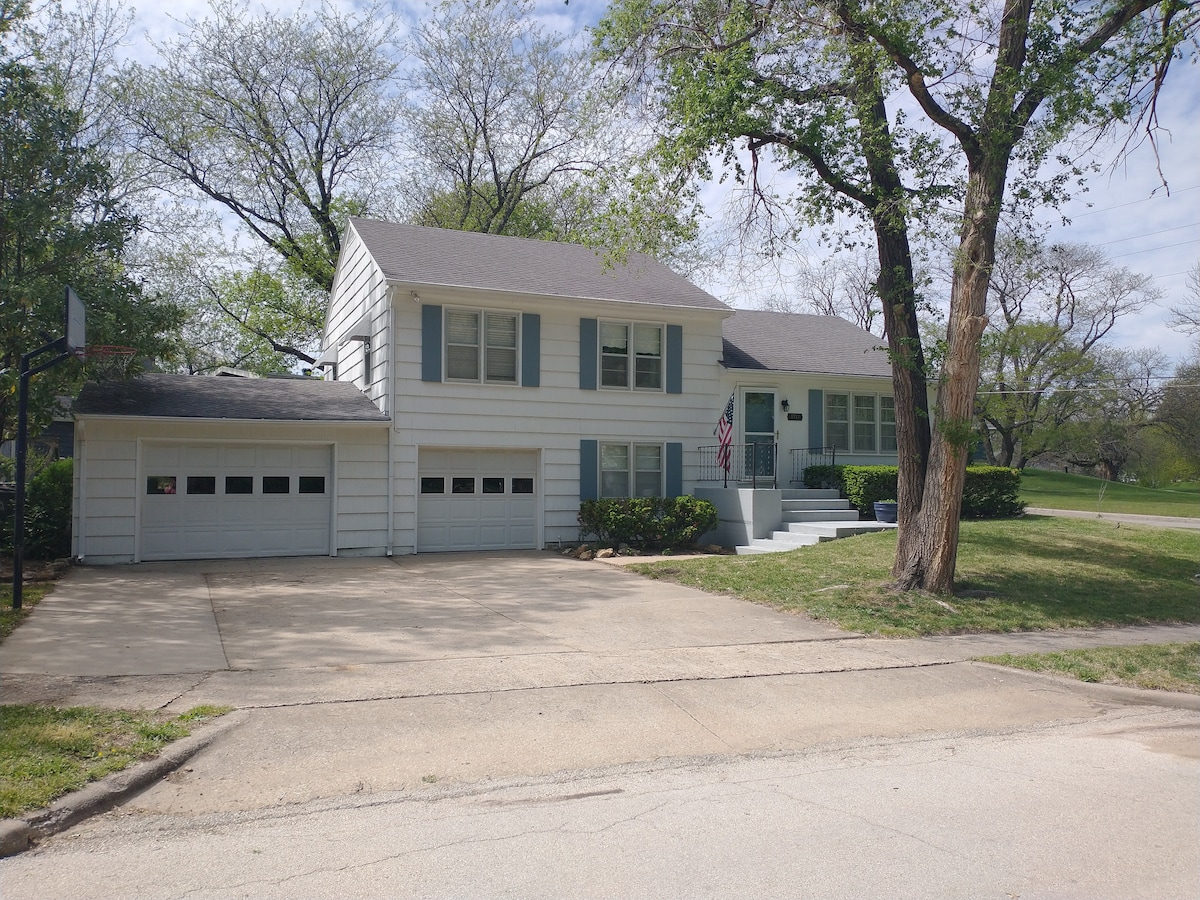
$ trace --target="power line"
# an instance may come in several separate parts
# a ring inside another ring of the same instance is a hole
[[[1091,215],[1122,208],[1155,199],[1162,199],[1157,197],[1151,196],[1108,207],[1093,209],[1071,216],[1072,219]],[[1180,189],[1174,193],[1178,194],[1194,190],[1200,189],[1200,184]]]
[[[1174,244],[1123,253],[1110,256],[1110,259],[1114,259],[1151,252],[1179,247],[1197,243],[1200,243],[1200,238],[1195,239]]]
[[[1154,236],[1184,229],[1200,227],[1200,222],[1178,226],[1153,232],[1130,236],[1130,237],[1112,240],[1095,245],[1097,246],[1106,246],[1111,244],[1133,240],[1145,237]]]

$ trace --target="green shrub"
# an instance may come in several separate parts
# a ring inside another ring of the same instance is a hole
[[[671,498],[602,499],[582,501],[578,518],[583,535],[595,537],[599,542],[612,546],[624,543],[638,548],[679,549],[693,546],[700,536],[716,527],[718,520],[717,509],[711,502],[688,496]]]
[[[984,466],[971,466],[967,470],[961,511],[963,518],[985,519],[1014,517],[1024,512],[1024,505],[1019,498],[1021,478],[1019,470],[1002,467]]]
[[[861,514],[868,515],[873,513],[873,502],[897,497],[898,466],[880,465],[878,466],[843,466],[844,495]]]
[[[898,467],[885,465],[873,466],[846,466],[811,466],[805,473],[806,487],[839,487],[841,494],[863,515],[873,514],[873,502],[895,498],[898,493]],[[1024,511],[1024,504],[1019,500],[1020,474],[1018,470],[1001,467],[972,466],[967,469],[961,512],[963,518],[987,519],[1013,517]]]
[[[71,552],[72,501],[73,489],[73,465],[71,459],[63,459],[48,465],[29,481],[25,509],[25,555],[34,559],[54,559],[69,556]]]
[[[844,494],[843,465],[811,465],[804,470],[803,479],[805,487],[812,489],[837,489],[840,494]]]

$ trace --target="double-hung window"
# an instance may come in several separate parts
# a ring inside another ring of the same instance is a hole
[[[599,450],[600,462],[600,496],[606,498],[649,497],[663,496],[663,449],[662,444],[601,442]]]
[[[877,426],[876,415],[876,397],[872,395],[857,395],[853,395],[853,414],[854,448],[855,452],[873,453],[877,452],[876,430]]]
[[[601,387],[608,388],[659,391],[663,390],[663,326],[638,323],[601,322],[599,328]]]
[[[826,443],[836,450],[849,451],[850,447],[849,416],[849,394],[825,393],[825,425]]]
[[[838,450],[859,453],[895,453],[897,448],[895,406],[893,397],[870,394],[825,393],[825,432],[827,444]]]
[[[483,381],[489,383],[516,384],[518,380],[518,314],[512,313],[454,309],[447,309],[445,315],[446,379],[453,381]]]

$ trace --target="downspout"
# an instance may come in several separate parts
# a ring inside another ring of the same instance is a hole
[[[388,427],[387,452],[387,523],[386,556],[391,557],[394,553],[394,503],[395,503],[393,450],[395,441],[395,430],[398,424],[396,401],[396,352],[394,294],[394,288],[387,291],[388,306],[385,318],[388,336],[387,345],[387,361],[385,369],[387,382],[386,395],[391,423]]]
[[[86,529],[84,514],[87,508],[86,499],[86,467],[85,456],[86,444],[84,437],[84,426],[82,420],[76,419],[73,437],[75,460],[73,464],[76,487],[74,502],[74,509],[77,531],[75,539],[74,554],[76,562],[82,563],[85,559]]]

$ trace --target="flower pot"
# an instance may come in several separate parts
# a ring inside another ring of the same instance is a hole
[[[876,521],[886,523],[897,523],[897,502],[887,502],[877,501],[873,503],[874,514]]]

